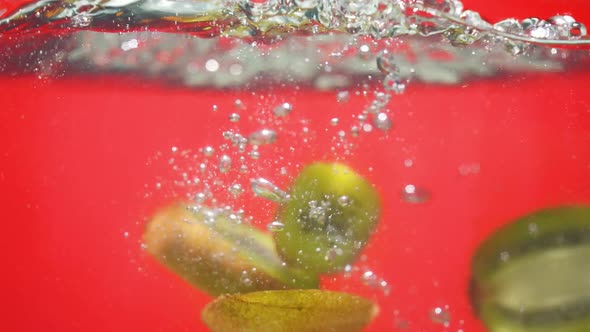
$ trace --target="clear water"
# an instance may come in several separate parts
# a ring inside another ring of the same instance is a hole
[[[24,249],[33,259],[25,263],[11,257],[17,272],[12,280],[28,286],[14,294],[23,304],[13,322],[28,329],[88,330],[204,331],[197,312],[211,299],[160,267],[145,254],[141,236],[146,219],[159,207],[178,199],[215,207],[211,212],[273,232],[281,232],[284,226],[273,214],[278,204],[288,199],[289,182],[306,163],[318,160],[345,161],[371,180],[383,196],[383,214],[377,231],[359,260],[339,274],[323,277],[322,287],[354,292],[374,299],[382,308],[370,331],[486,331],[474,315],[468,296],[469,260],[478,243],[498,226],[533,210],[554,205],[590,202],[590,118],[587,82],[590,42],[585,25],[568,15],[488,22],[456,0],[379,1],[294,0],[244,1],[89,0],[85,1],[37,1],[15,9],[0,10],[0,80],[3,93],[5,144],[0,179],[7,184],[8,218],[28,220],[30,225],[17,226],[9,243]]]

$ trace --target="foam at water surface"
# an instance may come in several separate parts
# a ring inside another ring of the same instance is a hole
[[[529,18],[524,20],[508,19],[493,24],[482,19],[476,11],[464,10],[462,3],[456,0],[356,0],[352,1],[330,0],[228,0],[200,1],[139,0],[81,1],[43,0],[26,5],[11,13],[5,12],[0,20],[0,42],[7,43],[6,52],[12,63],[21,49],[41,49],[40,53],[56,53],[59,59],[44,60],[51,63],[66,62],[68,67],[79,67],[86,71],[136,71],[151,75],[163,75],[190,86],[205,85],[223,87],[240,86],[271,77],[275,82],[312,83],[320,90],[347,87],[357,76],[378,78],[392,91],[404,91],[408,78],[431,82],[454,84],[472,76],[491,76],[498,72],[530,70],[559,70],[571,63],[588,59],[588,50],[574,51],[571,47],[586,49],[590,42],[585,26],[570,16],[555,16],[547,20]],[[66,41],[57,53],[36,44],[27,48],[27,39],[21,36],[50,32]],[[395,71],[382,65],[395,62]],[[186,38],[187,34],[211,39]],[[199,70],[202,61],[206,70]],[[227,37],[236,38],[227,43]],[[29,51],[20,51],[30,57]]]

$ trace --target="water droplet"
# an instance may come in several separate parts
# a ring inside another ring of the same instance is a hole
[[[448,310],[448,306],[444,306],[444,308],[442,307],[437,307],[433,308],[430,312],[430,319],[434,322],[438,324],[441,324],[447,327],[450,325],[451,316]]]
[[[333,126],[334,126],[338,125],[339,121],[339,119],[337,118],[333,118],[330,120],[330,124]]]
[[[417,204],[425,202],[429,199],[430,194],[429,196],[428,192],[415,186],[414,184],[407,184],[402,191],[402,199],[409,203]]]
[[[229,191],[235,198],[243,193],[243,189],[241,185],[239,184],[234,184],[229,187]]]
[[[240,119],[240,115],[237,113],[231,113],[229,116],[229,120],[230,122],[234,122],[234,123],[239,121]]]
[[[267,226],[268,231],[273,232],[280,232],[284,230],[285,225],[279,221],[274,221],[270,223]]]
[[[256,179],[250,179],[251,187],[255,195],[268,199],[275,202],[283,202],[287,200],[289,195],[285,192],[268,180],[263,178],[258,178]]]
[[[377,114],[374,118],[374,119],[373,123],[375,127],[381,130],[386,131],[390,130],[392,126],[392,121],[386,113],[381,112]]]
[[[210,146],[205,146],[207,147],[202,148],[201,152],[202,152],[204,156],[209,157],[213,155],[215,151],[215,149],[214,148]]]
[[[286,116],[291,113],[292,109],[292,105],[290,103],[284,102],[286,103],[283,103],[274,108],[274,112],[275,116],[282,117]]]
[[[344,195],[339,197],[338,198],[337,200],[340,206],[345,207],[350,205],[350,198],[347,196]]]
[[[226,155],[224,155],[220,158],[218,167],[220,172],[224,173],[228,172],[231,167],[231,162],[232,162],[230,157]]]
[[[268,129],[263,129],[258,131],[257,131],[249,135],[248,140],[249,143],[253,145],[260,145],[271,144],[275,142],[277,138],[277,135],[275,131]]]

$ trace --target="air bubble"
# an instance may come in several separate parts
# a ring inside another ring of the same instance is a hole
[[[240,119],[240,115],[237,113],[231,113],[229,116],[229,120],[230,122],[234,122],[234,123],[239,121]]]
[[[344,103],[348,101],[349,99],[349,92],[347,91],[339,91],[336,96],[337,102],[342,103]]]
[[[277,133],[273,130],[267,129],[263,129],[253,133],[248,136],[248,143],[254,145],[262,145],[271,144],[275,142],[277,138]]]
[[[241,185],[239,184],[234,184],[230,186],[229,191],[234,197],[237,197],[243,193],[244,191]]]
[[[408,184],[404,186],[401,196],[403,200],[409,203],[417,204],[425,202],[431,197],[428,192],[422,189],[417,187],[413,184]]]
[[[251,188],[255,195],[264,198],[268,199],[275,202],[283,202],[287,200],[288,196],[286,192],[282,190],[277,186],[268,180],[263,178],[259,178],[250,180]]]
[[[282,222],[278,221],[274,221],[270,223],[267,226],[268,231],[273,232],[280,232],[284,230],[285,226]]]
[[[384,79],[383,84],[385,89],[389,91],[392,91],[397,94],[402,94],[405,90],[409,82],[408,78],[403,77],[396,73],[389,73]]]
[[[250,158],[256,160],[260,158],[260,152],[257,150],[251,150],[249,154]]]
[[[209,157],[213,155],[215,151],[215,149],[214,148],[210,146],[205,146],[207,147],[202,148],[201,152],[202,152],[204,156]]]
[[[337,118],[333,118],[330,120],[330,124],[333,126],[337,126],[339,122],[339,119]]]
[[[433,308],[430,312],[430,319],[434,322],[438,324],[441,324],[446,327],[449,327],[451,319],[451,316],[448,310],[448,306],[443,306],[445,307],[437,307]]]
[[[292,105],[289,103],[285,102],[275,107],[273,111],[275,116],[280,117],[284,117],[291,113],[292,109]]]
[[[346,207],[350,205],[350,198],[348,196],[344,195],[339,197],[338,198],[337,200],[339,205],[343,207]]]
[[[392,121],[389,116],[385,113],[378,113],[374,118],[373,125],[377,128],[384,131],[389,131],[392,127]]]
[[[218,167],[220,172],[224,173],[228,172],[231,167],[231,165],[232,161],[230,157],[226,155],[224,155],[220,158]]]

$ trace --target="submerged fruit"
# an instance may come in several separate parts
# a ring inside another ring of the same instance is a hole
[[[563,207],[543,210],[522,218],[500,229],[479,247],[472,261],[472,301],[477,313],[491,332],[584,332],[590,329],[590,207]]]
[[[284,290],[282,291],[267,291],[221,296],[207,306],[202,313],[202,319],[212,332],[359,332],[378,314],[378,306],[367,299],[346,293],[318,290]]]
[[[272,289],[307,288],[318,288],[318,275],[285,266],[275,251],[271,236],[249,226],[232,222],[225,217],[205,207],[192,207],[178,203],[159,211],[148,224],[144,236],[144,240],[148,251],[159,261],[198,288],[212,295]]]
[[[379,215],[379,196],[373,186],[357,173],[346,165],[338,163],[316,163],[305,167],[295,180],[289,193],[290,197],[279,209],[278,218],[284,225],[283,230],[274,234],[278,252],[287,262],[307,270],[321,273],[338,271],[348,264],[352,263],[367,242],[377,223]]]

